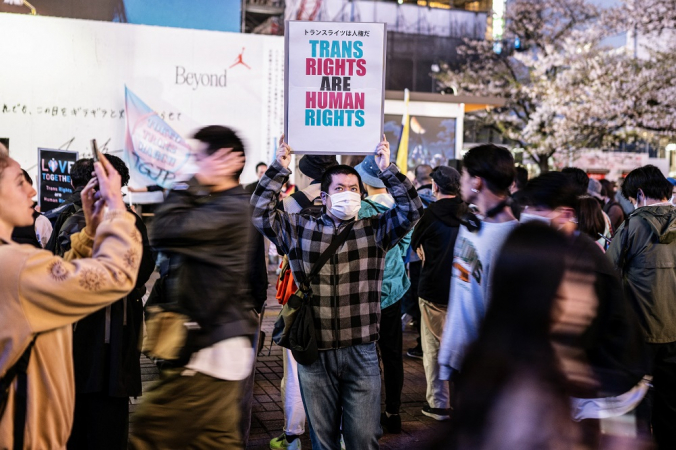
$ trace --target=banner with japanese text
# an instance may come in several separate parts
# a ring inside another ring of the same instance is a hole
[[[294,152],[302,154],[366,154],[373,153],[383,134],[384,78],[385,70],[386,24],[380,23],[324,22],[287,21],[285,39],[286,47],[285,82],[285,130],[286,140]]]

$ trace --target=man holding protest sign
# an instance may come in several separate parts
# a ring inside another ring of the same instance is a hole
[[[375,343],[379,339],[380,295],[386,252],[411,230],[422,214],[422,204],[410,182],[390,161],[389,143],[384,139],[376,148],[376,162],[380,171],[379,176],[395,200],[395,207],[385,213],[359,220],[357,216],[361,204],[362,186],[359,174],[350,166],[340,165],[328,169],[321,180],[321,197],[325,209],[321,217],[286,213],[277,209],[278,194],[290,174],[291,148],[281,141],[275,160],[261,180],[252,198],[254,226],[287,254],[295,280],[304,285],[316,261],[341,231],[351,226],[345,242],[340,245],[310,284],[313,294],[311,302],[319,357],[313,363],[298,367],[301,392],[310,424],[313,449],[340,449],[341,421],[347,449],[377,449],[382,431],[380,425],[380,372]]]

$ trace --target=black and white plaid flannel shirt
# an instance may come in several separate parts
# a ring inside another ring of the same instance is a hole
[[[312,284],[314,321],[319,349],[340,348],[377,341],[379,336],[381,286],[386,253],[391,248],[412,229],[421,216],[423,207],[416,190],[405,176],[393,164],[379,175],[396,201],[395,207],[385,213],[356,221],[346,241],[326,263]],[[250,201],[254,207],[253,218],[254,226],[288,256],[291,269],[298,285],[304,282],[320,255],[348,222],[342,222],[338,228],[332,219],[324,213],[319,219],[308,215],[289,214],[276,208],[279,192],[291,172],[274,161],[260,181]]]

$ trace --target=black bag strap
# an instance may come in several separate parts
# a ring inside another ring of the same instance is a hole
[[[302,285],[298,287],[303,291],[308,291],[311,283],[328,260],[332,257],[335,252],[346,240],[355,222],[349,223],[337,237],[333,239],[331,243],[319,257],[307,278],[307,286]]]
[[[13,438],[15,450],[22,450],[24,446],[24,436],[27,413],[27,371],[31,355],[37,336],[37,334],[30,343],[17,362],[11,367],[7,371],[0,381],[0,388],[2,393],[8,392],[15,378],[17,381],[17,388],[15,396],[15,407],[13,423]]]

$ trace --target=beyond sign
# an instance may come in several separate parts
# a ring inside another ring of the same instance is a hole
[[[182,66],[176,66],[175,75],[175,85],[184,85],[191,86],[193,90],[197,90],[198,87],[219,87],[224,88],[226,85],[227,70],[225,68],[222,73],[202,73],[188,72],[186,68]]]

